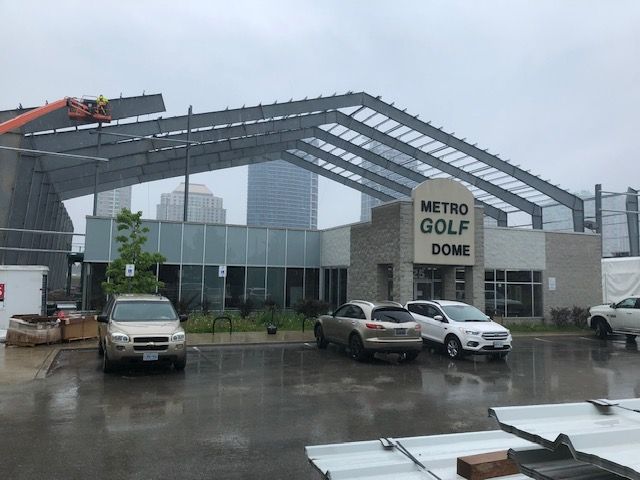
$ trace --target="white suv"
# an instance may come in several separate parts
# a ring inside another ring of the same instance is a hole
[[[451,358],[459,358],[466,354],[481,354],[490,355],[496,359],[504,359],[511,350],[512,337],[508,329],[494,322],[482,312],[473,306],[457,301],[436,300],[430,301],[419,300],[408,302],[405,307],[422,327],[422,334],[423,340],[443,345],[447,354]]]

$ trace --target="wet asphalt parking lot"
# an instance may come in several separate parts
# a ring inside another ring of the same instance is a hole
[[[327,443],[491,429],[497,426],[486,415],[490,406],[577,401],[593,398],[627,398],[640,396],[639,355],[637,342],[627,343],[623,337],[604,342],[589,335],[515,338],[514,350],[505,363],[474,356],[452,362],[440,354],[426,349],[413,364],[397,364],[395,356],[378,357],[368,364],[351,361],[344,350],[334,346],[322,351],[309,344],[292,344],[190,348],[188,365],[184,374],[162,368],[124,370],[104,376],[96,350],[62,351],[47,378],[26,384],[0,387],[0,452],[2,479],[103,479],[126,478],[145,479],[168,478],[193,479],[288,479],[321,478],[305,458],[304,446]]]

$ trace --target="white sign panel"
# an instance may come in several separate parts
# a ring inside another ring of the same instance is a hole
[[[219,277],[222,278],[226,277],[226,265],[223,265],[219,266]]]
[[[554,277],[549,277],[548,280],[548,287],[549,291],[555,291],[556,289],[556,278]]]
[[[133,264],[126,264],[125,269],[125,276],[128,277],[134,277],[135,273],[135,265]]]
[[[412,193],[414,208],[414,263],[421,264],[471,266],[475,264],[475,228],[474,195],[458,181],[447,179],[432,179],[424,182],[416,187]]]

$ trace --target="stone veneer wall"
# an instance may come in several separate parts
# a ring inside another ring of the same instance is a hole
[[[348,286],[347,295],[348,299],[385,300],[385,298],[378,298],[381,292],[385,291],[385,286],[380,284],[385,277],[379,275],[378,265],[393,265],[393,300],[403,303],[412,299],[413,292],[413,203],[407,200],[400,200],[373,208],[371,222],[353,225],[351,229],[350,266],[348,274]]]

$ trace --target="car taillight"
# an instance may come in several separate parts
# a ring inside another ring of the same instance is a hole
[[[384,330],[385,328],[384,326],[379,324],[373,323],[365,323],[366,327],[370,329]]]

